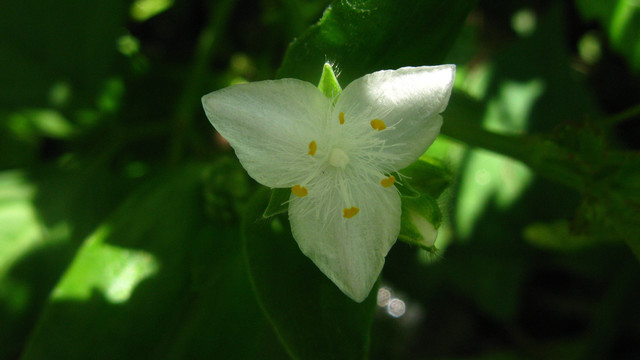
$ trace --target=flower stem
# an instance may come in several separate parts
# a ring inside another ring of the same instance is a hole
[[[180,161],[183,155],[184,147],[184,142],[194,118],[197,110],[201,109],[200,98],[203,94],[206,82],[208,78],[208,67],[218,47],[217,45],[225,28],[230,13],[237,0],[221,0],[215,2],[211,10],[208,23],[199,36],[190,75],[186,79],[182,95],[177,103],[174,119],[174,134],[170,144],[169,161],[173,163]]]

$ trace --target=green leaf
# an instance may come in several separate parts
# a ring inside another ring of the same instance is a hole
[[[115,177],[111,170],[106,169],[103,159],[91,158],[86,161],[75,158],[64,165],[48,165],[28,171],[9,171],[0,173],[0,239],[0,358],[15,358],[21,349],[52,289],[78,249],[83,238],[96,227],[107,213],[111,211],[120,198],[121,193],[127,188],[122,180]]]
[[[291,189],[279,188],[272,189],[270,199],[265,210],[262,217],[267,218],[280,214],[288,212],[288,203],[291,193]]]
[[[597,171],[583,194],[583,200],[578,209],[572,225],[572,229],[591,236],[603,242],[610,242],[622,239],[628,244],[639,260],[640,258],[640,241],[638,235],[640,231],[640,181],[640,154],[607,150],[605,154],[603,163],[595,164]]]
[[[0,170],[13,169],[30,165],[37,161],[38,152],[37,143],[33,141],[26,141],[13,131],[7,122],[0,119]]]
[[[39,228],[37,214],[32,207],[31,200],[35,193],[36,187],[27,181],[23,173],[18,171],[0,173],[0,225],[0,275],[0,303],[7,312],[18,314],[25,310],[27,303],[27,286],[8,276],[9,270],[20,258],[32,248],[40,245],[43,241],[43,235]],[[9,330],[4,328],[10,322],[5,319],[0,324],[0,334],[8,335]],[[0,355],[9,356],[1,351]],[[2,313],[0,319],[5,318]]]
[[[26,110],[10,114],[7,118],[8,126],[16,133],[25,138],[34,138],[39,135],[45,136],[53,138],[64,139],[73,136],[76,132],[74,125],[60,113],[56,111],[48,109]]]
[[[131,7],[131,15],[134,20],[142,22],[147,20],[157,15],[166,11],[171,8],[174,4],[174,0],[135,0]]]
[[[501,321],[507,321],[515,317],[520,306],[521,293],[524,286],[523,280],[531,266],[531,260],[521,248],[508,244],[497,247],[487,241],[482,243],[478,242],[468,244],[455,249],[447,249],[445,270],[448,274],[448,280],[462,294],[473,300],[484,313]]]
[[[474,7],[476,1],[470,0],[453,1],[437,0],[365,0],[361,1],[334,1],[317,24],[309,29],[290,45],[277,75],[279,78],[292,77],[312,82],[317,81],[324,63],[328,61],[340,69],[340,78],[343,85],[365,74],[384,69],[393,69],[405,66],[433,65],[441,63],[450,48],[470,10]]]
[[[268,199],[268,192],[264,190],[257,193],[249,204],[243,226],[243,234],[250,275],[260,303],[289,354],[296,359],[362,359],[367,356],[369,343],[369,334],[376,302],[376,293],[375,288],[368,298],[361,304],[356,303],[343,294],[300,250],[291,235],[289,224],[285,216],[275,216],[269,219],[262,218],[262,211]]]
[[[569,58],[565,46],[557,35],[563,31],[562,7],[554,6],[542,17],[536,30],[531,36],[519,39],[496,56],[491,65],[485,68],[487,75],[477,77],[489,79],[489,85],[476,95],[487,99],[486,107],[475,104],[473,100],[454,95],[445,116],[442,133],[462,140],[475,147],[483,147],[496,152],[471,148],[462,158],[458,183],[455,221],[457,233],[462,239],[469,239],[482,221],[495,225],[505,220],[487,219],[487,209],[492,207],[505,212],[522,197],[535,182],[535,173],[579,190],[587,180],[575,169],[575,162],[566,156],[568,152],[553,141],[532,136],[521,136],[523,132],[548,132],[569,119],[582,119],[586,116],[598,117],[596,103],[587,91],[583,78],[579,76],[568,66]],[[490,133],[478,126],[474,128],[474,124],[482,124]],[[540,52],[549,55],[542,58],[536,57]],[[564,208],[558,204],[551,211]],[[520,161],[504,156],[499,153],[508,155]],[[473,78],[459,79],[464,82]],[[449,109],[453,112],[447,117]]]
[[[588,20],[597,19],[606,30],[613,48],[620,53],[625,56],[631,67],[637,73],[640,69],[640,8],[636,2],[625,0],[605,1],[576,0],[579,9],[583,16]]]
[[[640,72],[640,8],[638,5],[626,0],[619,0],[613,16],[611,20],[611,25],[609,31],[609,35],[615,48],[626,57],[635,73]]]
[[[335,103],[342,90],[331,65],[332,64],[325,63],[323,68],[318,87],[323,93],[327,97]]]
[[[237,226],[232,223],[219,223],[206,219],[202,206],[202,175],[206,166],[189,165],[166,172],[145,183],[124,202],[111,217],[96,229],[86,240],[61,280],[55,288],[24,353],[23,359],[119,359],[142,358],[164,359],[239,358],[268,358],[280,359],[286,356],[253,298],[244,263]],[[252,339],[252,346],[246,346],[246,338]]]
[[[568,252],[580,250],[590,246],[596,245],[600,243],[595,237],[586,236],[572,233],[570,223],[567,221],[560,220],[550,223],[535,223],[527,226],[524,231],[524,238],[531,244],[540,248],[556,251],[563,251]]]

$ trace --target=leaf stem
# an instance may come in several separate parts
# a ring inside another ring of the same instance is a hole
[[[512,135],[500,134],[486,130],[476,124],[461,118],[458,118],[445,122],[442,129],[442,134],[465,143],[470,146],[483,148],[515,159],[524,163],[541,176],[582,192],[586,187],[585,177],[580,167],[574,164],[570,153],[553,143],[531,135]]]
[[[182,95],[177,103],[174,119],[174,134],[170,144],[169,161],[173,163],[179,162],[183,155],[184,147],[184,142],[197,109],[200,109],[200,100],[205,82],[209,78],[208,74],[208,67],[218,47],[217,45],[227,23],[228,16],[237,0],[221,0],[215,2],[211,10],[208,23],[199,36],[190,75],[186,79]]]
[[[640,117],[640,104],[631,107],[623,111],[604,119],[603,123],[607,126],[611,127],[623,122],[631,119],[636,117]]]

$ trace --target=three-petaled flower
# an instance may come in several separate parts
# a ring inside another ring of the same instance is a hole
[[[411,67],[376,72],[355,80],[344,89],[337,99],[329,99],[315,85],[296,79],[285,79],[236,85],[205,95],[202,100],[207,117],[218,132],[229,141],[241,163],[253,179],[270,188],[290,188],[289,215],[292,233],[300,248],[346,295],[359,302],[366,298],[381,272],[386,255],[396,240],[400,230],[401,201],[394,174],[419,158],[433,142],[439,133],[442,122],[440,114],[447,106],[452,89],[455,72],[455,65]]]

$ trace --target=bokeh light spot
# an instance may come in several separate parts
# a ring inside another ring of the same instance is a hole
[[[529,36],[535,32],[537,20],[536,15],[532,10],[528,9],[521,9],[514,14],[511,19],[511,25],[514,31],[519,35],[524,37]]]
[[[393,299],[389,302],[388,309],[388,314],[392,316],[398,318],[404,315],[406,310],[406,306],[404,302],[404,301],[401,300],[396,298],[397,299]]]

